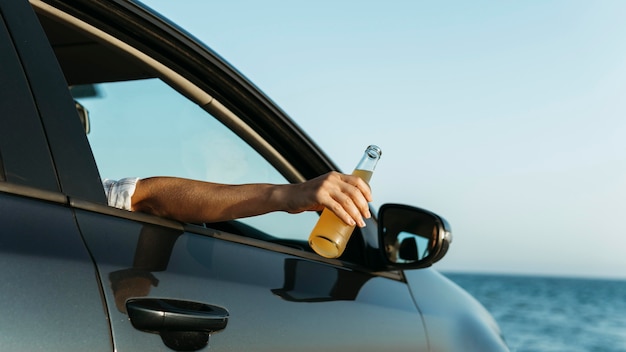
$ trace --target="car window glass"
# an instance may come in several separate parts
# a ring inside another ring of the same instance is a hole
[[[158,78],[99,84],[91,87],[91,93],[86,95],[75,94],[75,99],[89,111],[89,140],[102,178],[119,179],[126,177],[174,176],[207,181],[231,184],[252,183],[286,183],[285,178],[268,162],[243,140],[200,107],[183,96]],[[240,220],[274,237],[305,240],[317,219],[317,213],[310,212],[299,214],[275,213]]]

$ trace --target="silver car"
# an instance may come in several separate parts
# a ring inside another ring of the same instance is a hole
[[[192,224],[108,207],[101,179],[137,176],[167,175],[229,183],[256,182],[300,182],[338,168],[295,123],[253,84],[202,43],[141,4],[128,0],[0,0],[0,270],[2,313],[0,317],[0,350],[12,351],[236,351],[508,351],[497,324],[478,302],[431,267],[444,256],[452,240],[450,226],[442,217],[422,209],[400,204],[384,204],[364,228],[355,230],[344,254],[338,259],[325,259],[310,250],[306,239],[319,214],[273,214],[222,223]]]

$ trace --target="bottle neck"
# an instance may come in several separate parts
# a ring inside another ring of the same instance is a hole
[[[369,146],[365,151],[360,161],[356,166],[355,170],[359,170],[373,172],[382,154],[381,149],[376,146]]]
[[[373,172],[374,171],[376,166],[379,159],[380,158],[377,158],[373,159],[366,156],[364,156],[354,169],[356,170],[360,170]]]

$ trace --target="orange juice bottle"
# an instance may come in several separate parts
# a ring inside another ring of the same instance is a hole
[[[313,229],[309,237],[309,244],[314,251],[320,255],[327,258],[337,258],[343,253],[355,226],[346,224],[331,211],[328,209],[324,209],[317,223]],[[362,158],[352,174],[361,178],[369,183],[377,163],[383,153],[380,148],[374,145],[370,145],[366,149]]]

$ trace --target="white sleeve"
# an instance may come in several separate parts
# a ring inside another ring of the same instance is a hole
[[[109,206],[130,211],[131,209],[131,198],[135,191],[136,184],[139,178],[135,177],[129,177],[131,178],[126,178],[116,181],[117,180],[104,179],[103,184],[107,198],[108,204]]]

